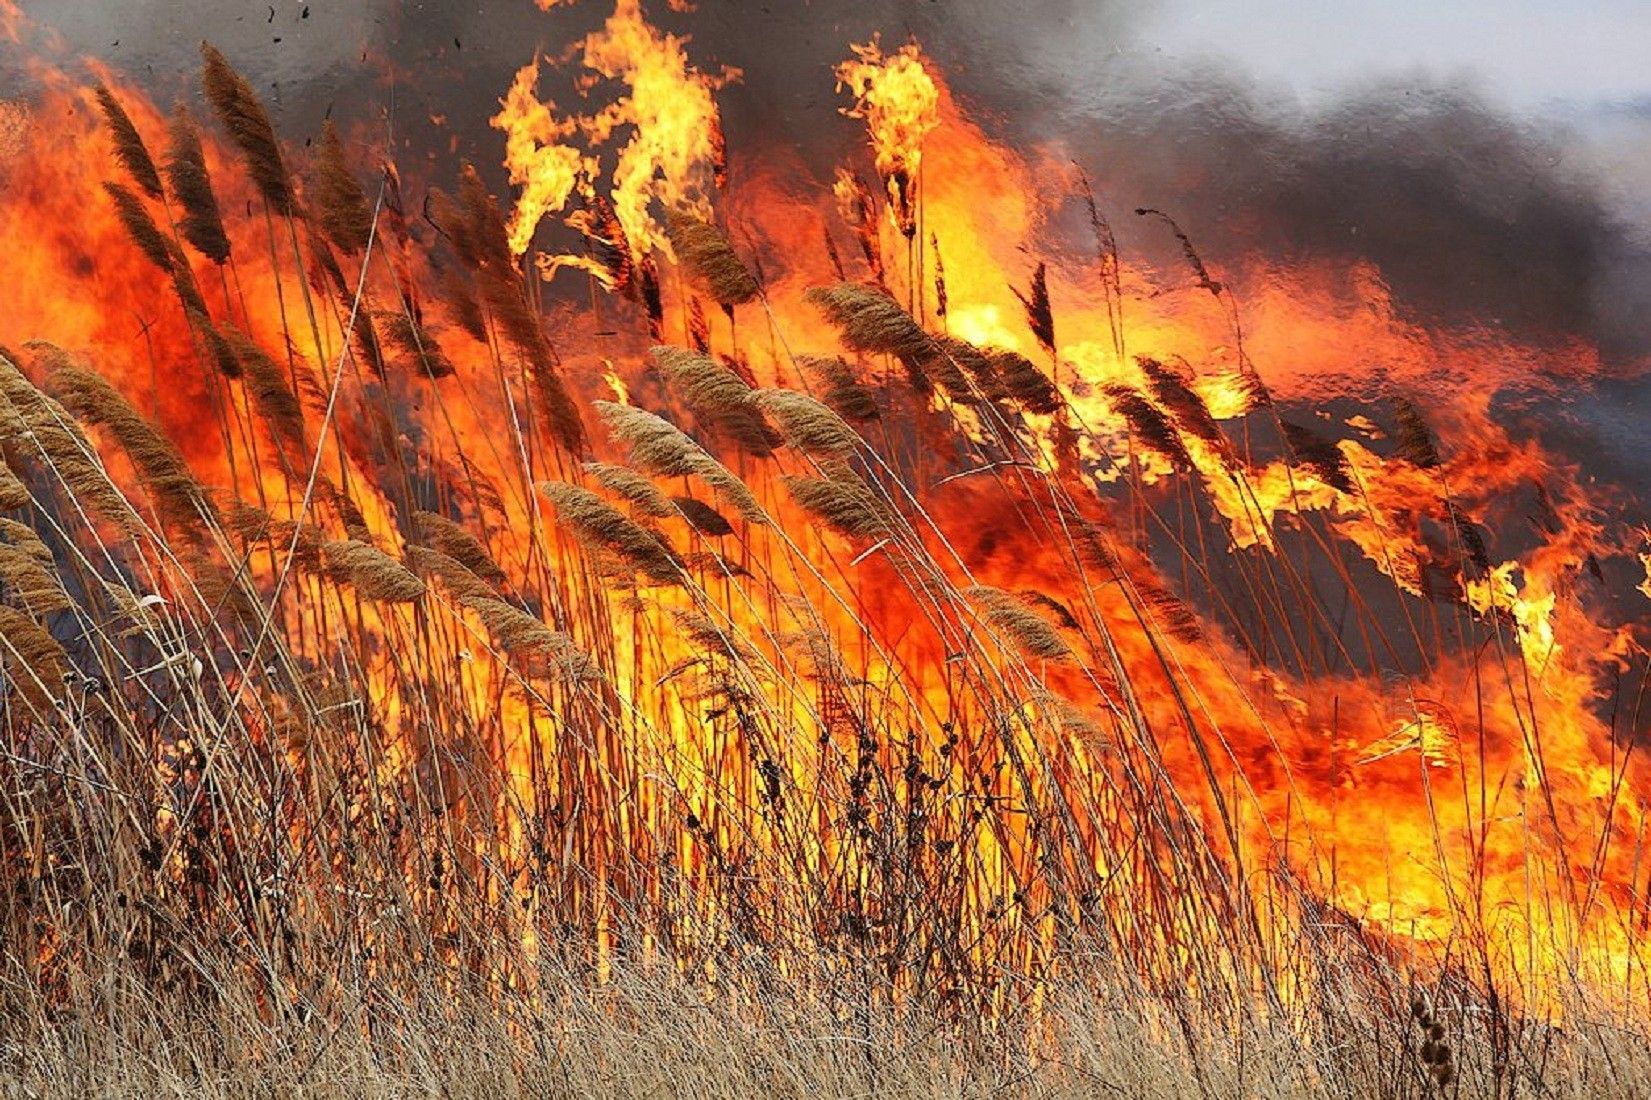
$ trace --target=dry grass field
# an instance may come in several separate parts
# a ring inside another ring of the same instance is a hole
[[[1033,169],[967,120],[919,50],[858,47],[837,76],[871,156],[824,195],[782,189],[762,172],[729,186],[711,79],[625,0],[575,64],[622,92],[604,112],[555,116],[524,68],[498,114],[515,201],[500,202],[468,165],[413,180],[365,130],[282,142],[254,88],[207,45],[200,103],[165,111],[111,76],[94,87],[43,63],[39,101],[7,109],[0,229],[12,267],[0,382],[0,1093],[20,1097],[553,1097],[612,1096],[1633,1097],[1649,1090],[1640,693],[1645,679],[1635,540],[1579,466],[1500,422],[1486,393],[1536,382],[1533,351],[1422,332],[1377,309],[1337,311],[1311,271],[1247,281],[1206,260],[1167,212],[1134,213],[1180,256],[1173,269],[1129,263],[1086,179],[1064,179],[1061,200],[1092,233],[1079,260],[1036,262]],[[1476,384],[1427,389],[1443,364]]]

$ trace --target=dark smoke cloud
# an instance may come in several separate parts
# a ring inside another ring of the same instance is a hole
[[[1149,205],[1170,209],[1212,260],[1256,255],[1272,261],[1365,259],[1376,264],[1402,310],[1424,322],[1499,328],[1526,339],[1583,334],[1620,356],[1645,352],[1651,268],[1642,235],[1613,211],[1594,176],[1573,164],[1572,136],[1500,115],[1469,87],[1411,82],[1370,85],[1320,113],[1309,114],[1269,101],[1234,77],[1144,73],[1125,77],[1107,97],[1068,122],[1078,160],[1090,166],[1120,208]]]
[[[1371,85],[1314,112],[1268,94],[1238,74],[1162,59],[1138,37],[1137,6],[1062,0],[1019,6],[988,0],[774,0],[765,4],[708,0],[686,17],[648,5],[660,26],[692,34],[691,52],[703,67],[738,66],[745,80],[721,96],[732,146],[795,149],[799,163],[820,178],[861,140],[856,124],[839,119],[831,72],[851,41],[919,39],[943,66],[954,89],[996,135],[1011,141],[1059,141],[1094,176],[1130,251],[1171,263],[1174,250],[1159,227],[1136,223],[1126,211],[1146,204],[1174,213],[1213,264],[1235,270],[1250,259],[1373,261],[1405,312],[1429,323],[1501,327],[1525,339],[1582,335],[1624,359],[1651,349],[1651,264],[1641,232],[1623,223],[1593,177],[1574,166],[1575,135],[1500,114],[1469,88],[1415,81]],[[73,49],[106,58],[163,97],[190,92],[198,40],[212,37],[270,94],[288,134],[312,134],[324,115],[377,125],[391,117],[401,158],[429,156],[436,176],[451,172],[449,144],[490,172],[502,191],[498,137],[484,126],[502,88],[537,47],[554,56],[600,23],[612,5],[592,0],[545,14],[527,0],[466,0],[365,4],[280,3],[276,8],[234,0],[192,6],[187,21],[163,0],[108,7],[74,0],[35,0],[30,14],[61,29]],[[567,107],[573,96],[547,72],[545,88]]]

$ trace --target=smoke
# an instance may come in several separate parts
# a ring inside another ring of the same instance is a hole
[[[1529,341],[1579,335],[1598,343],[1607,354],[1632,355],[1651,349],[1651,331],[1642,318],[1651,298],[1651,260],[1642,237],[1608,202],[1597,175],[1575,166],[1577,136],[1501,114],[1470,87],[1413,82],[1372,84],[1315,113],[1269,100],[1235,77],[1137,72],[1124,78],[1102,99],[1065,118],[1075,156],[1096,175],[1117,207],[1156,206],[1170,210],[1210,259],[1231,262],[1251,256],[1268,262],[1367,261],[1375,265],[1401,311],[1426,324],[1485,326]]]
[[[1237,73],[1160,55],[1142,35],[1144,12],[1136,5],[1051,0],[1031,8],[985,0],[819,0],[806,4],[704,0],[691,15],[648,6],[660,26],[692,37],[690,52],[704,67],[737,66],[744,80],[720,96],[732,149],[781,149],[818,180],[863,140],[856,124],[839,117],[831,72],[851,41],[918,39],[940,63],[953,89],[995,135],[1012,142],[1057,145],[1091,174],[1131,253],[1174,262],[1161,230],[1124,216],[1135,206],[1153,206],[1174,214],[1211,262],[1230,271],[1253,263],[1366,262],[1374,264],[1401,311],[1426,324],[1495,328],[1527,341],[1582,336],[1622,360],[1651,352],[1651,250],[1585,166],[1578,134],[1505,113],[1468,85],[1412,80],[1368,84],[1338,100],[1307,108]],[[104,58],[163,98],[191,93],[199,39],[213,38],[270,98],[285,134],[313,134],[326,115],[390,133],[403,163],[426,157],[440,174],[455,153],[481,166],[502,192],[497,135],[484,126],[511,74],[539,48],[554,58],[604,19],[612,5],[592,0],[544,13],[526,0],[486,0],[256,6],[233,0],[195,6],[186,25],[158,0],[90,14],[78,0],[36,0],[30,15],[61,32],[68,50]],[[547,90],[568,110],[578,98],[546,73]]]

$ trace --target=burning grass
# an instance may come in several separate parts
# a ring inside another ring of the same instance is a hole
[[[414,233],[394,174],[364,187],[330,125],[307,167],[281,145],[254,90],[209,46],[205,88],[225,141],[108,87],[89,92],[112,143],[104,159],[40,136],[10,171],[57,183],[14,193],[90,204],[83,240],[42,234],[56,210],[0,208],[13,252],[56,276],[0,327],[35,354],[0,358],[0,918],[4,1072],[28,1094],[491,1094],[1260,1095],[1624,1095],[1646,1074],[1641,715],[1605,705],[1644,680],[1643,638],[1589,580],[1642,550],[1571,468],[1503,429],[1471,395],[1426,407],[1348,382],[1338,395],[1390,427],[1385,446],[1318,422],[1324,373],[1268,360],[1277,327],[1316,347],[1321,314],[1267,297],[1241,333],[1234,279],[1218,281],[1172,221],[1194,277],[1122,268],[1107,230],[1100,274],[1035,266],[974,218],[1026,209],[1019,163],[963,121],[920,51],[863,49],[839,74],[869,125],[886,196],[844,185],[819,204],[861,241],[861,271],[831,247],[766,268],[760,237],[731,244],[709,208],[721,137],[673,133],[657,98],[676,80],[703,107],[717,85],[622,1],[584,62],[605,79],[647,85],[604,195],[601,117],[558,121],[521,77],[498,127],[521,125],[509,166],[534,208],[509,218],[469,168]],[[581,270],[621,338],[593,354],[596,319],[550,325],[532,282]],[[562,227],[603,243],[585,263],[524,263],[535,225],[577,198]],[[1374,329],[1364,349],[1401,381],[1416,333]],[[561,172],[576,138],[584,176],[534,185],[533,164]],[[1519,356],[1455,349],[1491,373]],[[171,134],[158,169],[144,140]]]

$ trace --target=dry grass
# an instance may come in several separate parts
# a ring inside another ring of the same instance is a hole
[[[656,967],[620,965],[598,985],[576,967],[548,963],[538,976],[540,1003],[504,1002],[480,989],[395,998],[363,987],[347,988],[344,1025],[298,1012],[272,1026],[247,994],[228,990],[212,1016],[184,1012],[148,997],[128,975],[89,975],[70,1015],[0,1043],[4,1095],[37,1098],[163,1096],[397,1098],[438,1095],[458,1100],[525,1097],[885,1097],[942,1100],[1000,1097],[1073,1098],[1116,1095],[1151,1100],[1338,1097],[1352,1100],[1491,1095],[1493,1043],[1479,1028],[1451,1041],[1461,1077],[1439,1089],[1425,1065],[1405,1006],[1368,1001],[1356,984],[1330,989],[1309,1033],[1255,1021],[1232,1025],[1202,1017],[1175,996],[1143,999],[1135,990],[1065,986],[1051,990],[1036,1023],[1013,1016],[990,1028],[889,1008],[872,973],[823,989],[801,975],[766,973],[735,965],[717,982],[689,980]],[[1651,1051],[1608,1028],[1570,1026],[1533,1032],[1527,1054],[1540,1057],[1540,1095],[1579,1100],[1609,1100],[1638,1095],[1651,1066]],[[1515,1071],[1531,1082],[1534,1062]],[[431,989],[451,983],[432,974]]]
[[[230,243],[225,231],[219,206],[211,185],[198,128],[188,110],[181,105],[175,110],[169,125],[169,145],[164,165],[168,185],[181,210],[179,230],[187,241],[204,256],[216,264],[226,263],[230,255]]]

